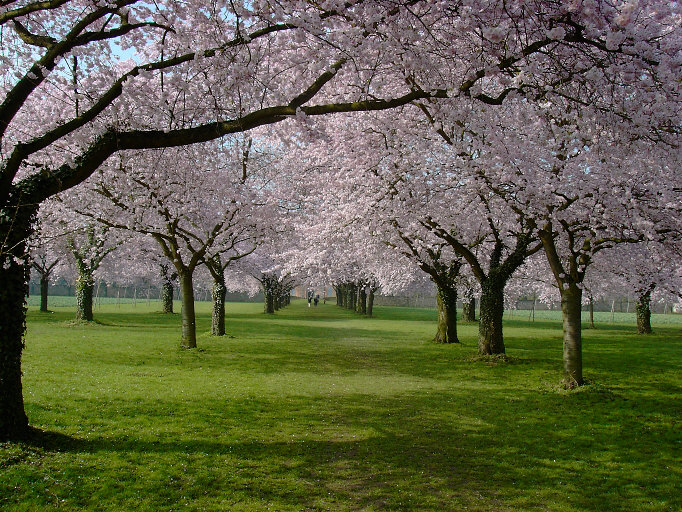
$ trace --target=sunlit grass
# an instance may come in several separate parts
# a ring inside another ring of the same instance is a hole
[[[210,337],[210,304],[199,304],[198,350],[179,350],[179,315],[158,314],[158,303],[104,305],[96,311],[96,325],[73,325],[73,310],[65,307],[47,315],[30,311],[24,361],[25,407],[34,426],[49,432],[32,444],[0,444],[0,509],[4,511],[83,510],[202,511],[235,510],[385,510],[442,511],[446,510],[665,511],[681,509],[680,489],[682,324],[663,324],[654,318],[655,335],[638,336],[631,324],[602,325],[584,332],[584,364],[589,385],[573,393],[558,387],[561,376],[561,326],[557,318],[543,318],[531,323],[522,314],[506,319],[507,361],[476,361],[476,324],[460,324],[461,345],[436,345],[430,341],[434,333],[434,310],[378,307],[376,319],[364,319],[330,304],[309,309],[300,301],[270,317],[263,314],[261,304],[228,304],[228,337]]]

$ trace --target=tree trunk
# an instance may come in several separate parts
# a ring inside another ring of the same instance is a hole
[[[26,261],[26,242],[31,234],[30,226],[34,211],[5,208],[0,210],[0,373],[0,442],[25,438],[29,432],[28,420],[24,408],[21,377],[21,359],[26,316],[26,300],[30,275],[30,265]]]
[[[366,289],[363,285],[359,287],[358,297],[357,312],[366,316],[367,312],[367,296]]]
[[[480,300],[479,334],[478,343],[479,355],[496,355],[505,353],[505,347],[503,339],[504,290],[507,281],[490,276],[481,283],[482,292]]]
[[[456,316],[457,294],[456,288],[452,287],[445,287],[437,285],[438,326],[436,335],[434,339],[437,343],[459,343],[457,332],[457,320]]]
[[[45,273],[41,273],[40,278],[40,312],[48,312],[48,295],[49,275]]]
[[[173,314],[173,297],[174,291],[172,282],[168,281],[162,282],[161,296],[162,308],[162,312],[168,314]]]
[[[373,314],[373,307],[375,295],[375,291],[374,288],[370,288],[367,300],[367,316],[372,318]]]
[[[78,270],[79,274],[76,280],[76,293],[77,305],[76,318],[77,320],[90,322],[93,321],[93,305],[94,283],[92,272],[88,269],[84,268],[79,265],[80,268]]]
[[[476,322],[475,300],[475,296],[471,295],[468,300],[463,302],[463,307],[462,320],[466,322]]]
[[[186,270],[179,274],[182,296],[182,307],[181,311],[182,321],[182,333],[181,348],[197,348],[196,337],[196,323],[192,272]]]
[[[568,388],[574,388],[583,385],[582,366],[581,329],[581,308],[582,290],[574,283],[569,283],[567,288],[561,290],[561,304],[563,324],[563,352],[564,374],[564,385]]]
[[[636,307],[637,329],[638,334],[652,334],[651,321],[651,312],[650,308],[651,294],[651,290],[650,290],[639,296]]]
[[[266,280],[263,281],[264,299],[264,312],[267,314],[274,314],[275,311],[274,306],[274,291],[272,285]]]
[[[590,328],[595,328],[594,319],[594,302],[592,297],[590,297],[589,300],[589,312]]]
[[[344,308],[346,304],[346,284],[342,284],[338,286],[337,293],[337,303],[340,307]]]
[[[212,320],[212,335],[219,336],[225,335],[225,307],[226,287],[224,283],[225,282],[215,281],[213,285],[212,294],[213,303]]]

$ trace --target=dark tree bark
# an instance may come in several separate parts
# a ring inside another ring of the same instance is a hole
[[[40,301],[40,312],[48,312],[48,296],[49,276],[44,273],[40,273],[40,292],[41,296]]]
[[[459,343],[457,332],[457,291],[455,287],[447,287],[441,284],[437,284],[437,295],[438,323],[437,332],[434,340],[438,343]]]
[[[563,336],[564,386],[570,389],[583,385],[581,335],[582,290],[574,283],[568,282],[566,288],[562,288],[561,293],[561,303],[563,322]]]
[[[219,336],[225,335],[225,301],[227,289],[224,283],[225,282],[215,281],[213,285],[212,294],[213,303],[212,318],[212,335]]]
[[[181,312],[182,320],[182,335],[181,346],[184,348],[197,348],[196,335],[196,324],[193,283],[193,273],[188,271],[179,272],[180,285],[182,293],[182,308]]]
[[[651,321],[651,311],[650,307],[652,288],[650,288],[639,296],[636,307],[637,329],[638,334],[652,334]]]
[[[274,314],[275,312],[274,282],[275,278],[272,276],[262,276],[261,282],[264,294],[264,313],[269,314]]]
[[[337,291],[337,303],[340,307],[344,308],[346,307],[347,289],[347,283],[343,283],[338,286]]]
[[[595,328],[594,317],[594,302],[592,297],[590,295],[589,300],[589,314],[590,328]]]
[[[478,350],[480,355],[496,355],[505,353],[505,347],[503,337],[504,292],[505,278],[497,276],[491,272],[488,277],[481,282],[481,290],[479,326]]]
[[[30,266],[28,262],[26,243],[31,233],[31,224],[36,211],[26,208],[7,207],[0,210],[0,298],[0,442],[25,438],[29,434],[28,419],[25,413],[22,389],[21,355],[24,345],[23,340],[26,316],[26,299],[28,293],[30,274]]]

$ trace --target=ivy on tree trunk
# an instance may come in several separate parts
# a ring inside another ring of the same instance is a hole
[[[497,355],[505,353],[505,348],[503,336],[504,292],[504,287],[506,283],[506,279],[494,277],[492,273],[488,277],[481,282],[481,290],[479,326],[478,349],[480,355]]]
[[[30,264],[28,263],[26,241],[31,234],[31,225],[36,211],[25,207],[6,207],[0,210],[0,277],[0,328],[0,441],[23,439],[29,434],[28,418],[25,413],[22,390],[21,354],[24,347],[23,337],[25,329],[26,313],[26,300],[30,275]]]
[[[651,311],[650,307],[652,287],[639,295],[637,304],[636,305],[637,329],[638,334],[652,334],[651,321]]]
[[[90,269],[83,265],[78,264],[78,276],[76,279],[76,300],[77,304],[76,319],[81,321],[85,321],[89,322],[93,321],[93,306],[94,284],[94,279]]]

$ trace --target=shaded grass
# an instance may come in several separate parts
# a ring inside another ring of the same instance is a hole
[[[445,510],[664,511],[680,509],[681,386],[682,334],[679,327],[659,327],[653,336],[636,336],[633,325],[584,331],[585,373],[591,384],[574,393],[561,390],[561,324],[551,318],[531,324],[516,317],[505,323],[509,360],[476,361],[476,324],[460,325],[461,345],[433,345],[435,311],[378,307],[376,319],[361,318],[331,305],[309,308],[299,301],[273,316],[263,316],[260,304],[228,304],[228,337],[211,337],[209,304],[199,304],[199,350],[179,350],[179,317],[154,312],[155,305],[103,306],[97,313],[98,325],[69,325],[74,312],[67,309],[48,315],[30,311],[24,361],[26,407],[33,426],[49,431],[29,443],[0,445],[0,509],[9,511],[46,510],[367,510],[441,511]]]

